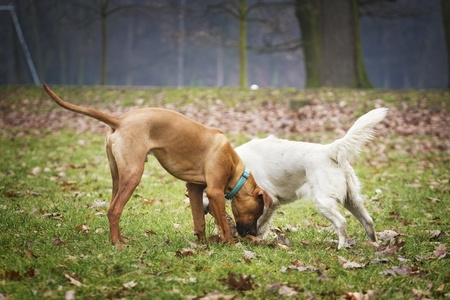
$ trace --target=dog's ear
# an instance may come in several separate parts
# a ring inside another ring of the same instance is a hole
[[[272,206],[273,202],[273,200],[272,198],[267,191],[260,189],[258,193],[258,196],[261,196],[263,199],[265,208],[268,209]]]

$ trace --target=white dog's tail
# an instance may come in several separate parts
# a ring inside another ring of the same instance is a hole
[[[349,130],[343,138],[336,140],[330,144],[329,151],[330,157],[336,161],[340,165],[346,162],[351,163],[359,154],[363,145],[368,141],[373,138],[374,126],[378,123],[383,120],[387,113],[387,108],[377,108],[365,114],[359,118]]]

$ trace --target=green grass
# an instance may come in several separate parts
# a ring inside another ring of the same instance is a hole
[[[274,220],[274,225],[282,229],[292,242],[286,249],[254,244],[243,241],[237,246],[210,243],[208,248],[198,247],[185,253],[195,240],[189,204],[185,202],[184,183],[168,175],[154,158],[150,158],[141,184],[125,208],[121,221],[122,233],[131,240],[121,253],[110,244],[105,207],[92,208],[96,201],[109,202],[111,184],[104,147],[104,135],[71,131],[30,130],[3,128],[0,134],[0,279],[0,296],[10,299],[47,298],[60,299],[73,290],[77,299],[131,298],[150,299],[183,299],[199,297],[216,291],[224,295],[237,295],[237,299],[281,299],[278,288],[267,289],[271,286],[287,286],[297,292],[297,298],[339,299],[351,292],[377,291],[377,299],[406,299],[424,297],[435,299],[450,297],[450,265],[448,257],[439,259],[433,253],[440,244],[450,245],[449,190],[449,156],[444,153],[410,154],[393,150],[395,143],[416,143],[418,137],[391,137],[374,142],[388,145],[383,155],[370,151],[369,145],[354,167],[362,183],[367,208],[375,220],[377,233],[392,229],[401,234],[397,239],[405,244],[393,255],[377,255],[374,246],[368,243],[363,229],[353,216],[347,215],[349,237],[357,243],[354,247],[337,251],[334,234],[322,229],[329,225],[309,201],[298,201],[280,208]],[[238,278],[240,274],[252,276],[253,289],[245,291],[233,290],[226,281],[230,272]],[[26,98],[40,99],[28,92],[15,90],[8,94],[7,101],[22,101]],[[412,271],[405,275],[384,275],[385,270],[408,265]],[[297,260],[318,271],[283,270]],[[215,101],[211,93],[199,89],[179,98],[194,99],[193,94]],[[357,269],[343,269],[338,257],[364,265]],[[121,103],[133,103],[140,90],[122,95]],[[243,97],[236,91],[218,89],[214,95]],[[150,93],[163,93],[166,100],[181,91],[158,89]],[[242,135],[229,135],[235,146],[247,141]],[[214,221],[207,215],[208,235],[214,235]],[[417,103],[409,93],[397,92],[398,96]],[[256,101],[262,101],[273,92],[263,90]],[[62,88],[74,99],[77,88]],[[243,258],[245,249],[256,254],[249,260]],[[429,230],[441,230],[441,235],[433,236]],[[297,231],[288,230],[286,224],[295,227]],[[383,263],[373,263],[376,258],[383,259]],[[419,140],[427,141],[428,137],[423,136]],[[336,89],[336,94],[345,92]],[[294,135],[289,138],[302,139]],[[362,92],[351,91],[352,95]]]

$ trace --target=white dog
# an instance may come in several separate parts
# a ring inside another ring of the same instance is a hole
[[[342,205],[352,213],[364,227],[370,241],[376,242],[376,237],[372,219],[365,208],[360,195],[360,183],[351,164],[358,155],[364,143],[371,139],[376,124],[383,120],[387,112],[387,108],[379,108],[371,111],[359,118],[349,130],[344,137],[326,145],[278,139],[272,136],[262,139],[254,139],[236,148],[235,150],[250,170],[259,186],[269,192],[274,201],[270,208],[265,210],[263,214],[258,220],[258,237],[263,238],[267,234],[272,216],[278,206],[292,202],[299,199],[312,199],[315,206],[327,219],[331,221],[338,236],[338,248],[347,247],[346,220],[340,213],[338,203]]]

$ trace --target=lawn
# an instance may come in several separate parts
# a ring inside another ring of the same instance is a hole
[[[362,227],[351,214],[346,213],[349,235],[354,244],[348,249],[337,250],[336,235],[326,229],[330,225],[316,210],[310,201],[298,201],[279,209],[272,224],[291,241],[287,246],[257,245],[239,239],[236,246],[211,242],[207,247],[195,244],[190,208],[184,194],[184,183],[168,175],[154,158],[150,158],[140,185],[125,208],[121,221],[122,232],[130,240],[120,253],[110,242],[106,214],[111,185],[108,164],[104,150],[104,128],[82,116],[67,114],[36,88],[0,87],[0,162],[0,299],[54,298],[59,299],[276,299],[285,298],[308,299],[434,299],[450,297],[450,264],[448,250],[450,243],[450,168],[448,127],[450,122],[448,93],[440,91],[382,91],[320,90],[300,91],[285,89],[250,92],[234,89],[143,89],[62,88],[54,89],[75,103],[93,106],[112,112],[121,112],[139,106],[162,106],[176,109],[204,123],[211,123],[225,131],[235,147],[255,136],[264,136],[270,133],[291,139],[319,142],[327,142],[340,137],[362,113],[379,104],[389,107],[392,113],[380,128],[375,140],[367,144],[354,167],[362,183],[366,205],[375,222],[380,245],[369,243]],[[207,215],[207,236],[216,235],[214,221]],[[294,115],[292,105],[306,100],[306,106]],[[248,121],[238,128],[230,116],[239,116]],[[296,120],[305,126],[288,127]],[[259,121],[250,120],[250,116],[260,116]],[[298,119],[303,114],[309,118]]]

